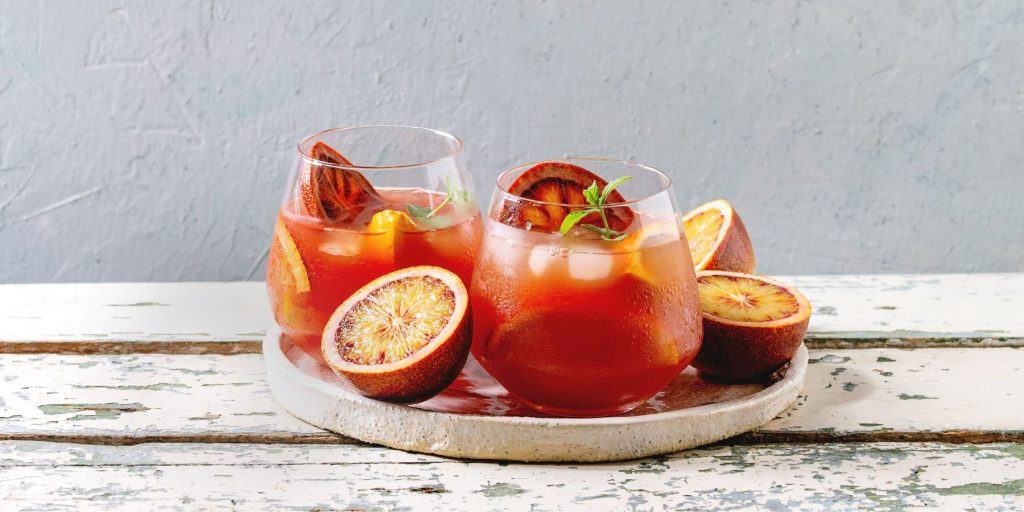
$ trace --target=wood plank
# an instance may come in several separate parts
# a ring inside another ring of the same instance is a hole
[[[66,353],[127,353],[131,352],[212,353],[258,353],[260,342],[272,320],[262,281],[230,283],[130,283],[0,285],[0,352],[19,353],[59,352]]]
[[[808,346],[820,348],[945,346],[1024,346],[1024,292],[1024,273],[1010,274],[882,275],[848,275],[780,277],[785,281],[793,283],[803,291],[814,307],[808,334]]]
[[[0,352],[15,353],[258,353],[260,341],[271,321],[262,282],[235,283],[155,283],[0,285]],[[801,287],[815,307],[807,342],[811,347],[930,346],[1024,346],[1024,295],[1024,274],[975,274],[971,275],[853,275],[780,277]]]
[[[0,386],[0,407],[4,417],[0,419],[0,437],[15,438],[89,440],[93,439],[114,444],[167,439],[189,440],[288,441],[309,436],[329,440],[336,437],[304,423],[284,411],[272,397],[264,378],[264,367],[261,355],[176,355],[154,354],[126,355],[85,355],[10,354],[0,356],[0,375],[6,376]]]
[[[265,383],[263,361],[259,355],[42,355],[11,354],[0,356],[0,438],[97,442],[117,444],[163,441],[351,442],[344,438],[322,431],[295,419],[277,405]],[[1024,352],[1021,348],[938,348],[925,350],[893,349],[812,349],[806,385],[795,406],[761,430],[746,437],[748,442],[813,442],[867,440],[901,440],[967,442],[1024,441]]]
[[[1024,446],[1015,444],[964,445],[883,443],[827,445],[716,446],[650,459],[595,465],[501,464],[457,461],[365,446],[216,444],[151,444],[123,447],[9,441],[0,443],[0,498],[6,510],[35,509],[44,504],[51,508],[87,509],[269,509],[558,510],[584,508],[589,510],[730,509],[901,509],[907,507],[996,510],[1020,510],[1024,505]]]
[[[751,437],[762,441],[774,439],[800,441],[832,439],[848,440],[943,440],[957,442],[969,441],[1015,440],[1024,441],[1024,408],[1017,405],[1024,403],[1024,348],[990,348],[983,350],[959,348],[934,348],[930,349],[816,349],[811,351],[805,386],[795,406]]]

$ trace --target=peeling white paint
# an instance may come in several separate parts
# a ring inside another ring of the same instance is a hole
[[[217,351],[208,345],[226,345],[222,351],[254,351],[272,321],[263,282],[233,283],[137,283],[0,285],[0,347],[8,351],[44,351],[48,343],[59,343],[62,351],[97,350],[90,342],[118,344],[108,352],[126,345],[152,343],[161,352],[203,353]],[[975,274],[971,275],[888,275],[783,276],[779,279],[798,285],[814,306],[808,333],[809,346],[839,344],[854,346],[881,345],[1024,346],[1024,294],[1024,274]],[[116,307],[135,303],[137,307]]]
[[[129,442],[165,437],[216,441],[258,439],[269,442],[333,440],[335,436],[295,419],[275,401],[267,384],[262,355],[177,355],[149,354],[120,355],[0,354],[0,394],[6,403],[0,415],[0,437],[85,439],[114,438]],[[974,439],[975,434],[1007,434],[1011,439],[1024,436],[1024,409],[1012,405],[1024,402],[1024,366],[1019,362],[1024,348],[937,348],[917,350],[891,349],[812,349],[804,389],[793,407],[757,431],[770,439],[893,439],[896,433],[939,440],[960,441]]]
[[[728,446],[706,448],[658,458],[597,465],[505,464],[466,462],[361,446],[220,444],[150,444],[128,447],[113,447],[31,442],[1,442],[0,447],[0,497],[7,506],[33,508],[45,503],[54,508],[92,509],[243,510],[630,510],[750,509],[763,510],[899,510],[909,507],[948,509],[1019,510],[1024,504],[1020,475],[1024,474],[1024,462],[1018,445],[877,444]]]

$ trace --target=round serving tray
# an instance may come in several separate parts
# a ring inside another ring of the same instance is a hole
[[[530,409],[510,395],[471,358],[456,382],[441,394],[425,402],[411,405],[396,405],[358,396],[316,357],[289,343],[275,327],[265,336],[263,347],[270,387],[281,404],[294,415],[313,425],[367,442],[410,451],[465,458],[524,461],[613,461],[673,452],[714,442],[760,427],[789,407],[796,399],[804,381],[808,359],[806,346],[801,346],[784,377],[772,384],[722,384],[701,379],[693,368],[688,368],[663,391],[629,414],[605,418],[573,419],[546,416]]]

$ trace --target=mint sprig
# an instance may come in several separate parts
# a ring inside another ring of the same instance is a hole
[[[434,211],[429,207],[409,204],[407,207],[407,209],[411,216],[416,219],[425,219],[429,218],[434,215]]]
[[[459,189],[454,183],[450,175],[446,179],[446,197],[442,202],[433,208],[411,204],[407,206],[407,210],[412,217],[417,220],[425,220],[433,218],[447,203],[464,203],[469,201],[469,195],[468,191]]]
[[[587,216],[596,213],[601,217],[602,225],[584,224],[580,226],[600,234],[602,239],[608,241],[615,241],[622,240],[626,235],[610,228],[605,209],[607,199],[614,190],[623,183],[631,179],[631,176],[622,176],[607,184],[599,193],[596,181],[582,192],[590,207],[570,212],[563,220],[560,229],[562,235],[566,234]]]

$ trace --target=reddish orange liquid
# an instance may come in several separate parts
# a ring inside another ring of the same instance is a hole
[[[514,395],[540,411],[563,416],[601,416],[625,412],[645,402],[663,388],[687,366],[699,350],[702,332],[695,278],[687,244],[675,234],[649,243],[591,241],[570,248],[555,235],[530,233],[493,222],[482,246],[471,291],[474,327],[473,353],[482,366]]]
[[[398,269],[418,265],[433,265],[443,267],[455,273],[468,285],[470,280],[481,231],[479,215],[473,210],[448,207],[439,212],[438,217],[451,223],[438,228],[373,234],[366,229],[331,227],[316,219],[295,214],[293,205],[285,205],[279,212],[278,219],[290,234],[308,276],[309,291],[298,292],[290,274],[277,271],[289,263],[272,249],[268,269],[267,287],[276,322],[292,341],[309,352],[319,354],[321,334],[328,319],[338,306],[354,292],[377,277]],[[394,210],[405,212],[409,204],[425,205],[430,193],[417,190],[379,190]]]

